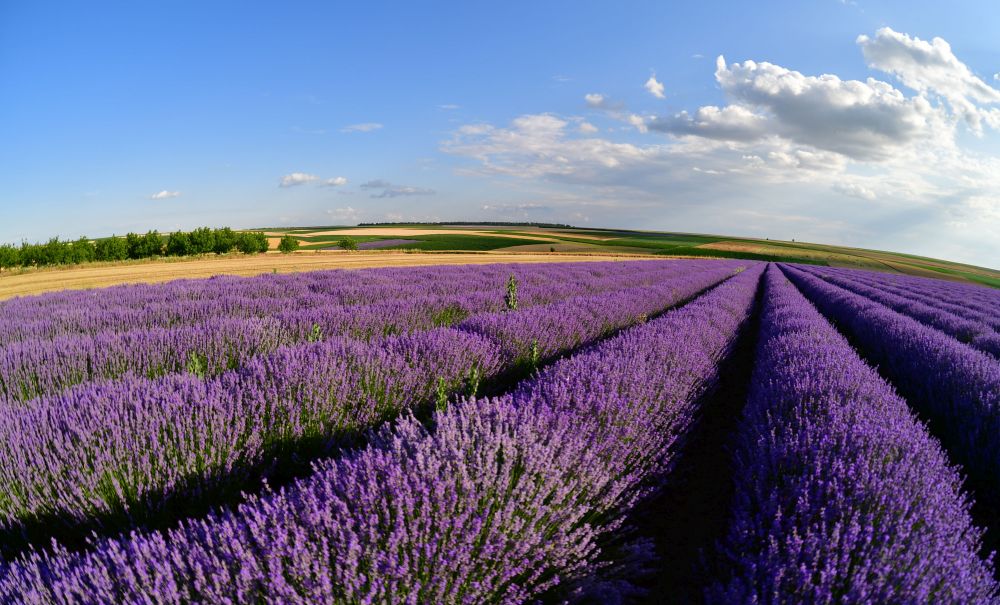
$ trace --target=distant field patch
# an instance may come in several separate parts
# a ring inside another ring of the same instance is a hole
[[[433,234],[414,237],[415,243],[405,244],[387,247],[386,249],[402,249],[432,251],[458,250],[465,251],[484,251],[500,249],[523,243],[543,244],[551,241],[546,239],[535,239],[522,236],[494,236],[451,232],[447,234]]]
[[[358,248],[362,250],[377,249],[410,244],[418,243],[420,240],[406,239],[383,239],[359,243]]]

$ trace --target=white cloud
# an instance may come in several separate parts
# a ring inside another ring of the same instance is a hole
[[[347,206],[349,207],[343,207],[325,210],[326,214],[335,220],[347,222],[356,222],[360,219],[361,213],[353,207]]]
[[[521,203],[519,204],[483,204],[480,209],[488,213],[504,215],[513,215],[525,217],[533,213],[541,213],[548,212],[552,210],[550,206],[534,203]]]
[[[589,122],[583,121],[578,126],[578,131],[583,134],[592,134],[598,132],[598,128]]]
[[[995,128],[1000,127],[1000,111],[978,108],[977,103],[991,104],[1000,103],[1000,90],[994,89],[971,71],[968,66],[957,58],[946,41],[936,36],[929,42],[884,27],[877,31],[874,38],[864,35],[856,38],[869,67],[892,74],[906,86],[920,93],[934,93],[946,99],[954,112],[963,118],[974,132],[981,133],[983,121]]]
[[[609,118],[657,133],[642,142],[631,137],[627,143],[614,140],[618,131],[603,133],[582,127],[583,119],[546,113],[519,116],[504,126],[481,123],[462,126],[441,146],[442,151],[468,159],[460,173],[487,175],[514,193],[554,208],[545,218],[560,222],[579,210],[595,222],[824,242],[910,252],[999,267],[1000,260],[1000,157],[962,148],[956,126],[965,116],[937,88],[907,93],[880,79],[844,80],[833,74],[810,76],[774,64],[749,61],[728,65],[720,56],[714,75],[729,102],[713,106],[696,107],[668,117],[651,118],[608,107],[606,96],[594,100]],[[959,73],[934,81],[971,85],[961,67],[952,65]],[[992,92],[961,93],[978,107]]]
[[[835,191],[841,194],[869,201],[875,201],[877,197],[876,193],[871,189],[862,185],[855,183],[837,183],[831,188]]]
[[[345,185],[348,183],[348,178],[341,176],[330,178],[323,181],[322,185],[332,187],[337,187]]]
[[[758,140],[768,135],[768,119],[741,105],[731,105],[721,108],[714,106],[706,106],[699,108],[693,117],[685,111],[668,118],[659,118],[652,121],[647,126],[651,129],[680,136],[691,135],[713,139],[736,141],[751,141]]]
[[[449,111],[456,110],[461,108],[461,106],[456,104],[443,104],[438,106],[441,110]]]
[[[359,188],[370,190],[381,189],[381,193],[372,193],[369,197],[376,198],[391,198],[407,196],[424,196],[437,194],[435,190],[428,188],[409,186],[394,185],[388,181],[381,179],[376,179],[361,184]]]
[[[665,98],[664,91],[664,86],[661,82],[657,81],[654,74],[650,76],[644,85],[645,89],[656,98],[663,99]]]
[[[341,129],[342,133],[361,132],[365,133],[374,131],[383,128],[383,124],[379,123],[370,122],[368,123],[362,123],[349,125]]]
[[[301,185],[319,180],[319,177],[315,175],[301,172],[293,172],[282,177],[279,184],[280,187],[292,187]]]
[[[569,122],[551,114],[522,115],[513,120],[509,128],[499,128],[487,125],[478,125],[471,129],[459,129],[451,140],[441,146],[445,152],[477,159],[481,164],[481,171],[525,177],[544,177],[558,175],[578,175],[589,172],[599,172],[599,167],[614,168],[627,164],[642,163],[651,152],[630,144],[612,142],[596,137],[578,138],[570,137]]]
[[[173,191],[163,190],[150,196],[150,200],[161,200],[175,198],[181,196],[181,191]]]
[[[384,190],[379,194],[374,194],[370,197],[377,198],[392,198],[406,196],[418,196],[433,195],[437,193],[434,189],[409,186],[393,186]]]
[[[842,80],[835,75],[807,76],[774,64],[749,61],[727,65],[722,56],[717,59],[716,78],[725,93],[738,104],[756,111],[762,119],[767,121],[767,130],[778,136],[797,143],[835,152],[857,159],[877,159],[889,157],[901,147],[917,142],[941,141],[951,136],[951,125],[945,114],[923,97],[908,98],[889,84],[870,78],[866,81]]]
[[[640,133],[644,133],[648,131],[648,126],[645,118],[636,114],[629,114],[625,116],[625,120],[632,126],[637,129]]]
[[[595,93],[587,93],[584,97],[586,103],[589,107],[596,108],[602,108],[606,107],[607,100],[605,96],[601,94]]]

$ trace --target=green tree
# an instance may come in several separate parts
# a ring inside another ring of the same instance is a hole
[[[113,236],[111,237],[102,239],[97,241],[95,245],[96,259],[100,261],[118,261],[128,259],[128,245],[126,239],[119,237]]]
[[[232,251],[236,246],[236,235],[229,226],[223,228],[214,230],[213,235],[214,240],[213,251],[219,254],[226,254]]]
[[[130,259],[136,259],[141,258],[140,254],[141,250],[140,249],[142,238],[143,237],[135,233],[129,232],[125,237],[127,253],[127,257]]]
[[[60,241],[57,236],[50,239],[47,243],[43,245],[39,265],[71,264],[72,260],[69,247],[69,243]]]
[[[25,267],[30,266],[35,266],[40,264],[41,256],[40,254],[41,246],[37,244],[30,244],[24,240],[21,245],[19,250],[20,264]]]
[[[293,252],[299,248],[299,241],[291,235],[286,235],[281,238],[278,246],[278,250],[283,253],[289,253]]]
[[[20,252],[17,247],[10,244],[0,245],[0,269],[7,269],[15,267],[20,264]]]
[[[135,245],[134,252],[130,245],[130,258],[147,258],[162,255],[163,251],[163,241],[157,230],[152,230],[141,236],[135,236]]]
[[[213,251],[215,247],[215,236],[213,230],[207,227],[202,227],[194,230],[189,234],[193,254],[206,254]]]
[[[193,250],[189,234],[178,231],[170,234],[167,240],[165,253],[170,256],[186,256],[192,254]]]
[[[86,237],[81,237],[70,244],[70,250],[72,258],[72,262],[79,264],[80,263],[93,262],[96,258],[96,249],[94,244]]]
[[[354,251],[358,250],[358,242],[354,239],[350,237],[345,237],[337,242],[337,244],[341,249],[349,251]]]
[[[269,246],[267,236],[261,232],[241,232],[236,234],[236,248],[241,252],[245,254],[263,253],[267,251]]]

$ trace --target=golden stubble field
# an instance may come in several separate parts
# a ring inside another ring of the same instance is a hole
[[[291,254],[240,255],[175,259],[163,259],[117,263],[98,263],[76,266],[44,268],[0,273],[0,300],[18,296],[32,295],[56,290],[96,288],[128,283],[154,283],[189,278],[204,278],[216,275],[231,275],[250,276],[277,271],[281,273],[331,269],[349,269],[466,264],[619,261],[654,257],[606,254],[571,254],[499,252],[467,253],[420,253],[374,250],[354,252],[327,251],[321,252],[310,251]]]

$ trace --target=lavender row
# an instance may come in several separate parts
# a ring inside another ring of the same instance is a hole
[[[878,273],[862,271],[852,271],[857,274],[871,273],[873,278],[877,276],[880,285],[890,285],[894,287],[927,295],[932,299],[943,301],[966,308],[971,309],[996,317],[1000,314],[1000,290],[978,285],[907,275],[888,273]],[[841,268],[834,271],[847,271]]]
[[[802,269],[810,274],[856,294],[863,296],[939,330],[994,356],[1000,359],[1000,335],[987,323],[968,319],[951,312],[914,300],[912,296],[895,294],[880,287],[868,285],[858,280],[844,277],[821,270]]]
[[[205,377],[243,366],[251,359],[282,346],[342,336],[362,340],[447,326],[469,315],[489,308],[483,295],[472,294],[432,299],[423,297],[351,307],[338,306],[282,312],[272,317],[239,319],[219,318],[197,325],[175,328],[150,328],[122,333],[104,333],[93,336],[60,337],[50,341],[28,341],[15,343],[0,351],[0,403],[24,402],[34,398],[56,394],[76,384],[130,377],[154,377],[179,373],[189,373]]]
[[[337,336],[365,339],[452,324],[471,314],[490,311],[503,304],[500,279],[491,292],[478,291],[460,292],[461,284],[454,286],[455,293],[432,296],[411,296],[403,299],[359,306],[336,306],[281,312],[270,318],[233,319],[223,318],[188,327],[174,328],[149,328],[128,332],[57,338],[51,341],[30,341],[15,343],[0,351],[0,402],[22,401],[59,392],[75,384],[132,375],[150,377],[187,371],[200,375],[212,375],[241,366],[254,357],[283,345]],[[648,283],[693,270],[728,266],[710,261],[688,267],[673,261],[637,274],[613,274],[595,280],[597,292],[620,289],[629,285]],[[526,306],[554,297],[548,290],[558,290],[557,284],[548,283],[547,288],[537,287],[538,296],[530,297]]]
[[[265,275],[249,278],[221,276],[206,280],[182,280],[156,285],[127,285],[97,290],[61,292],[0,303],[0,344],[26,340],[45,340],[62,336],[190,326],[221,318],[265,318],[281,312],[344,306],[368,305],[423,296],[430,298],[496,290],[511,273],[521,285],[520,295],[526,304],[544,304],[568,296],[597,293],[606,279],[628,275],[633,276],[662,268],[663,262],[633,262],[629,263],[526,265],[455,266],[449,267],[310,272],[286,275]]]
[[[721,603],[993,603],[998,593],[990,562],[978,558],[981,534],[972,524],[958,471],[950,466],[944,452],[900,398],[774,266],[765,275],[766,288],[754,371],[749,396],[735,446],[735,502],[728,536],[724,543],[726,577],[710,590],[710,601]]]
[[[784,268],[787,275],[817,307],[851,337],[864,353],[888,377],[916,411],[929,419],[951,455],[976,482],[976,498],[993,506],[1000,504],[1000,364],[996,359],[915,320],[895,312],[880,304],[827,283],[787,264]]]
[[[461,401],[434,415],[432,430],[408,416],[369,447],[349,457],[317,463],[313,475],[279,491],[250,498],[235,510],[218,512],[166,532],[140,532],[95,544],[88,553],[33,552],[0,569],[0,600],[37,604],[57,599],[83,603],[118,602],[336,603],[357,602],[525,602],[555,590],[569,597],[621,588],[601,581],[610,575],[608,551],[629,551],[618,535],[626,514],[647,489],[646,480],[666,469],[675,437],[688,425],[698,397],[716,378],[717,367],[750,312],[761,267],[756,265],[691,303],[551,367],[507,397]]]
[[[0,494],[0,529],[29,534],[36,525],[51,533],[53,524],[129,526],[150,519],[180,517],[176,506],[222,490],[244,488],[257,476],[270,474],[265,462],[277,456],[284,459],[307,444],[312,455],[325,453],[348,438],[439,395],[474,386],[526,362],[534,363],[600,338],[692,296],[733,274],[738,263],[714,263],[711,268],[683,273],[650,286],[626,289],[493,316],[466,325],[364,344],[341,340],[284,348],[210,380],[171,376],[159,380],[133,379],[81,387],[55,397],[38,399],[29,406],[6,406],[0,416]]]
[[[835,268],[823,268],[820,273],[840,276],[878,288],[893,294],[910,298],[932,307],[955,314],[966,319],[985,324],[996,331],[1000,329],[1000,305],[991,311],[985,310],[981,306],[969,301],[969,297],[962,294],[962,289],[956,288],[954,282],[943,282],[939,280],[920,280],[913,278],[905,282],[874,272]]]

